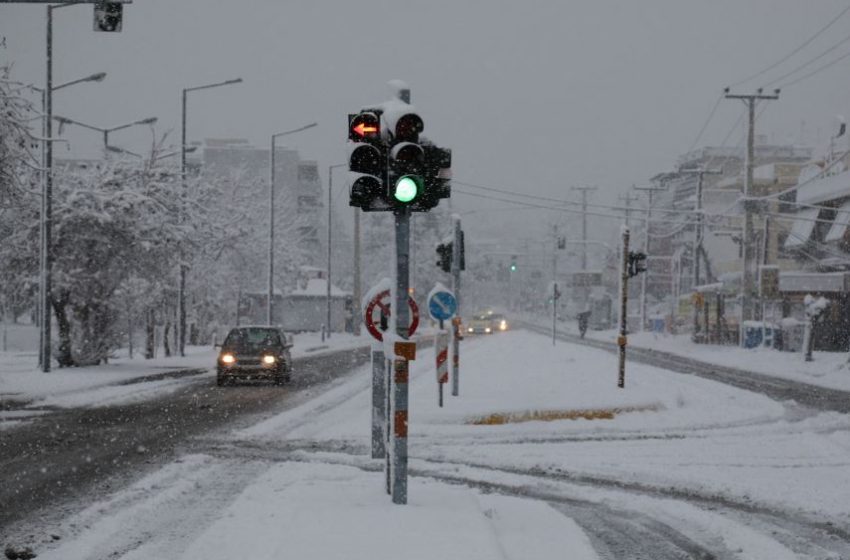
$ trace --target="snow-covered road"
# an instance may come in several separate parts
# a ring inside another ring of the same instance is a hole
[[[437,408],[432,351],[421,351],[412,373],[410,426],[411,480],[408,506],[393,506],[383,491],[382,461],[369,458],[370,379],[368,366],[295,407],[226,435],[208,434],[189,443],[178,460],[51,528],[61,540],[43,539],[40,558],[298,558],[509,558],[735,558],[740,559],[849,558],[850,550],[850,420],[845,414],[817,411],[703,379],[640,364],[629,364],[626,390],[616,389],[616,361],[608,352],[552,341],[528,331],[471,339],[464,346],[460,397],[448,397],[444,409]],[[544,417],[576,413],[578,420],[520,421],[542,413]],[[499,426],[480,423],[495,414],[513,421]],[[605,412],[611,419],[586,419]]]

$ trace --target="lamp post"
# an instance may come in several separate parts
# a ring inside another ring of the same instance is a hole
[[[182,89],[181,124],[181,172],[182,196],[185,197],[187,187],[186,178],[187,128],[187,98],[189,92],[235,84],[243,82],[240,78]],[[178,293],[178,344],[180,356],[185,356],[185,331],[186,324],[185,291],[187,268],[181,254],[179,286]],[[183,212],[181,208],[181,216]]]
[[[107,144],[106,149],[111,152],[128,155],[141,159],[145,159],[145,156],[117,146]],[[156,161],[177,155],[181,153],[179,149],[174,151],[156,155],[152,154],[152,160]],[[197,151],[197,146],[192,146],[186,149],[186,153],[191,153]]]
[[[307,125],[294,129],[277,133],[271,135],[270,148],[270,169],[269,173],[270,183],[269,206],[269,223],[268,286],[267,317],[267,325],[273,326],[273,317],[274,279],[274,231],[275,209],[274,199],[275,183],[275,164],[276,138],[296,133],[317,126],[316,121]]]
[[[104,148],[108,150],[108,135],[113,132],[138,125],[152,125],[158,121],[157,117],[150,117],[123,124],[116,126],[106,128],[93,126],[71,119],[57,115],[52,117],[62,125],[67,125],[69,124],[78,126],[99,132],[102,134]]]
[[[101,82],[106,76],[106,72],[100,72],[85,77],[69,81],[47,89],[32,85],[26,86],[40,94],[42,109],[42,130],[41,177],[43,198],[41,207],[39,260],[40,272],[39,300],[40,318],[41,327],[39,331],[39,347],[38,360],[44,372],[50,371],[49,357],[50,353],[50,322],[49,299],[48,293],[49,287],[45,282],[50,280],[46,270],[48,245],[45,241],[45,224],[47,220],[46,207],[48,172],[48,168],[52,168],[52,147],[50,152],[51,158],[48,166],[48,153],[47,146],[54,140],[49,137],[50,133],[46,123],[48,119],[48,106],[52,109],[52,93],[61,89],[84,82]],[[50,43],[52,39],[50,11],[48,10],[48,39],[49,43],[48,54],[51,50]],[[52,72],[48,75],[52,80]]]
[[[345,166],[346,164],[329,165],[328,180],[329,178],[328,195],[328,222],[327,226],[328,232],[327,263],[326,293],[327,329],[327,335],[330,339],[332,329],[331,328],[331,267],[332,245],[332,183],[333,169]]]

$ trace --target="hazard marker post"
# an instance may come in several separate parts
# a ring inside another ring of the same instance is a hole
[[[444,321],[453,318],[457,312],[457,300],[454,294],[444,286],[438,282],[428,295],[428,310],[432,319],[439,322],[440,329],[435,338],[435,350],[439,406],[443,407],[443,385],[448,382],[448,332],[443,330]]]
[[[438,388],[438,401],[439,407],[443,407],[443,387],[448,381],[448,345],[449,337],[448,332],[441,330],[436,334],[435,341],[436,373]]]

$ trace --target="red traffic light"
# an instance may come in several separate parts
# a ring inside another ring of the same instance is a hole
[[[379,118],[375,113],[369,112],[363,112],[358,114],[350,116],[349,129],[349,139],[353,141],[361,141],[375,138],[379,138],[380,130],[380,122]]]

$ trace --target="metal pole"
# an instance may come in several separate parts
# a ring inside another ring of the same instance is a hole
[[[42,314],[42,372],[49,372],[51,367],[51,320],[52,282],[51,272],[52,262],[52,199],[53,164],[52,139],[52,112],[53,62],[52,58],[53,40],[52,5],[47,7],[46,58],[45,111],[45,161],[44,188],[42,206],[43,254],[42,283],[43,287]]]
[[[618,344],[619,348],[618,363],[618,388],[624,388],[625,376],[625,367],[627,336],[627,314],[628,292],[628,282],[629,278],[628,271],[630,230],[623,225],[622,232],[621,277],[620,292],[620,306],[619,329]]]
[[[183,260],[183,249],[181,243],[178,252],[180,271],[178,294],[178,336],[179,356],[184,356],[186,310],[185,307],[185,291],[187,271]],[[183,88],[182,93],[181,128],[181,196],[180,219],[181,223],[185,218],[184,214],[185,210],[184,206],[187,187],[186,180],[186,173],[187,125],[187,90]]]
[[[354,208],[354,249],[353,253],[354,263],[353,300],[354,314],[354,335],[359,337],[361,330],[361,286],[360,263],[360,212],[358,208]]]
[[[332,238],[332,172],[335,166],[330,164],[328,176],[328,214],[327,218],[328,222],[327,227],[328,234],[327,247],[327,263],[326,302],[327,324],[328,325],[327,334],[330,339],[332,330],[331,315],[331,294]]]
[[[556,345],[556,329],[558,296],[557,281],[557,258],[558,242],[557,225],[553,225],[553,242],[552,265],[552,299],[553,303],[552,312],[552,345]]]
[[[386,439],[385,426],[387,415],[387,388],[386,384],[387,368],[387,361],[380,343],[374,343],[371,352],[372,374],[372,417],[371,432],[372,436],[371,453],[372,458],[386,458]]]
[[[649,266],[647,266],[647,272],[641,275],[641,290],[640,313],[640,320],[641,324],[639,329],[641,332],[645,330],[647,309],[646,310],[647,282],[647,278],[649,274]],[[649,246],[650,240],[650,233],[651,213],[653,202],[653,191],[649,189],[648,202],[648,206],[646,216],[644,234],[644,252],[648,257],[650,254]]]
[[[273,326],[274,283],[274,238],[275,232],[274,228],[275,212],[274,196],[275,190],[275,153],[276,149],[275,145],[276,135],[272,135],[270,143],[270,182],[269,205],[269,223],[268,280],[267,325]]]
[[[45,119],[42,119],[42,137],[46,140],[42,141],[41,152],[41,171],[40,175],[42,190],[42,197],[40,210],[39,233],[39,287],[38,300],[36,305],[37,311],[37,324],[39,328],[38,366],[40,370],[44,361],[44,338],[43,319],[44,315],[43,310],[46,299],[45,294],[44,276],[45,262],[44,221],[45,216],[46,168],[47,170],[46,157],[47,135]],[[41,94],[42,98],[42,115],[46,115],[46,90],[42,90]]]
[[[461,252],[462,237],[461,220],[459,216],[453,217],[454,229],[454,236],[451,269],[452,273],[452,290],[455,296],[457,303],[457,317],[461,317]],[[452,396],[459,396],[460,350],[460,329],[454,329],[455,334],[453,338],[452,375]]]
[[[408,466],[407,443],[409,361],[395,357],[393,365],[393,374],[391,416],[393,425],[392,436],[391,491],[393,504],[407,504],[407,470]],[[410,209],[404,208],[395,212],[396,248],[396,275],[395,298],[393,314],[396,319],[396,333],[402,340],[407,340],[410,321],[408,303],[410,240]]]

